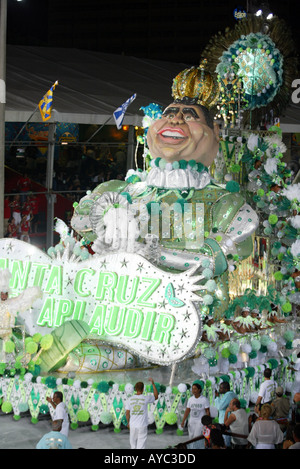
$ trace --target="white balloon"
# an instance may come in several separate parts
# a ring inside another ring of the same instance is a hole
[[[134,390],[134,386],[130,383],[129,383],[125,385],[125,390],[126,394],[133,394]]]
[[[254,405],[257,401],[258,395],[258,392],[255,392],[253,391],[250,396],[250,400]]]
[[[180,393],[185,393],[187,390],[187,385],[185,383],[181,383],[178,385],[178,389]]]

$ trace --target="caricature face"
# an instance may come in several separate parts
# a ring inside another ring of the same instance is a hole
[[[181,159],[186,161],[193,160],[200,162],[207,167],[211,165],[218,152],[218,127],[216,123],[213,129],[207,125],[204,115],[200,107],[196,105],[190,105],[179,103],[173,103],[166,108],[161,119],[157,120],[149,127],[147,135],[147,140],[152,158],[162,157],[169,162],[177,161]]]

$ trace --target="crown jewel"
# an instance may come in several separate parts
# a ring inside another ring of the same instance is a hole
[[[209,109],[213,107],[217,103],[220,90],[220,86],[218,82],[206,68],[207,61],[205,58],[198,67],[192,67],[181,72],[174,78],[172,88],[172,97],[176,100],[180,100],[186,97],[196,100],[197,103],[202,105]]]

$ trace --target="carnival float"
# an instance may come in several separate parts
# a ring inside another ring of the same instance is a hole
[[[292,369],[299,351],[300,223],[300,185],[285,161],[286,147],[276,121],[289,102],[291,85],[297,71],[296,53],[288,29],[279,18],[274,18],[266,24],[263,18],[248,16],[232,28],[212,38],[203,52],[200,65],[183,70],[173,81],[171,104],[163,111],[159,105],[152,103],[144,106],[144,134],[137,136],[138,145],[144,146],[143,167],[130,170],[125,179],[103,183],[76,203],[70,227],[62,220],[56,220],[55,228],[61,242],[44,252],[29,244],[9,238],[0,239],[1,292],[0,316],[1,358],[0,369],[1,411],[12,414],[15,421],[28,412],[33,423],[52,411],[46,400],[56,389],[63,392],[73,430],[82,422],[90,423],[92,431],[112,423],[117,433],[126,425],[125,401],[134,391],[134,384],[151,374],[157,383],[159,398],[149,409],[149,423],[155,423],[157,433],[161,433],[165,425],[180,425],[192,383],[201,382],[204,394],[209,398],[213,416],[215,391],[223,380],[228,381],[246,409],[255,403],[265,367],[272,368],[275,380],[290,394],[299,377]],[[267,116],[272,125],[263,131],[257,130],[263,116]]]

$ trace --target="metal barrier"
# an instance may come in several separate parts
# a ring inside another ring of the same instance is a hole
[[[205,438],[202,434],[201,436],[195,438],[178,444],[179,445],[174,446],[174,448],[179,449],[188,449],[187,446],[188,445],[201,440]],[[232,437],[234,437],[247,439],[248,435],[243,435],[235,433],[233,433],[227,430],[222,430],[222,435],[234,436]]]
[[[180,443],[179,444],[174,446],[173,448],[178,449],[188,449],[187,447],[188,445],[201,440],[205,438],[202,434],[200,436],[190,440]],[[230,432],[229,430],[225,430],[226,427],[222,426],[219,427],[221,427],[222,435],[226,435],[229,436],[243,439],[247,439],[249,435],[243,435],[235,433]],[[282,418],[280,419],[276,419],[277,423],[283,425],[288,425],[289,420],[287,419]]]

